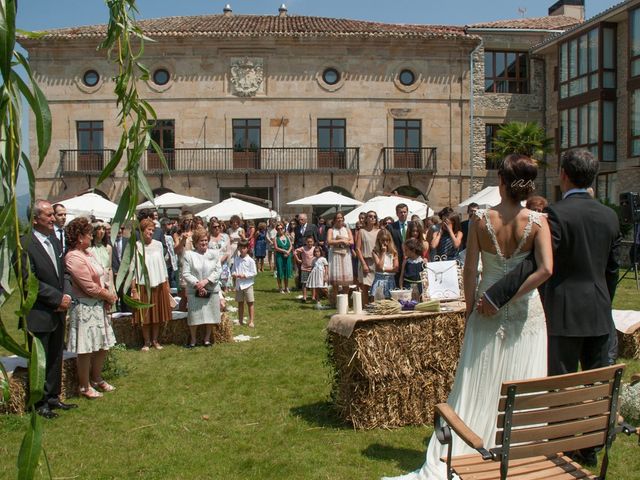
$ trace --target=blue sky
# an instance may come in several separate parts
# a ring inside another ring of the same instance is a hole
[[[460,25],[495,20],[517,18],[523,15],[517,9],[526,9],[525,17],[546,16],[548,8],[556,0],[445,0],[284,0],[291,14],[359,19],[395,23],[451,24]],[[60,27],[106,23],[107,10],[103,0],[19,0],[18,27],[29,30],[40,30]],[[166,16],[212,14],[220,14],[225,4],[229,3],[235,13],[250,14],[276,14],[282,0],[238,0],[234,1],[194,0],[137,0],[140,18],[153,18]],[[586,0],[586,13],[589,18],[617,3],[611,0]]]

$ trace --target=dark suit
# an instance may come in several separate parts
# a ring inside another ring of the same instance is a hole
[[[59,312],[55,311],[61,303],[64,294],[70,295],[71,289],[69,278],[65,273],[60,242],[52,234],[49,238],[53,245],[57,261],[57,272],[51,258],[38,238],[33,232],[30,237],[22,237],[21,242],[26,255],[23,259],[23,276],[26,280],[26,256],[32,273],[38,279],[39,285],[37,298],[26,318],[28,331],[40,340],[43,344],[46,360],[46,373],[43,398],[39,404],[49,403],[58,400],[61,389],[61,380],[64,343],[64,333],[66,312]]]
[[[579,362],[584,370],[608,365],[609,334],[615,335],[611,311],[611,304],[615,291],[618,274],[617,252],[621,238],[617,216],[612,210],[593,199],[586,193],[576,193],[548,208],[548,218],[552,236],[554,259],[553,274],[541,288],[547,322],[549,371],[550,375],[575,372]],[[501,307],[513,296],[524,281],[537,268],[532,254],[521,264],[486,292],[496,306]]]
[[[398,221],[393,222],[389,228],[395,247],[397,251],[399,264],[399,272],[395,276],[396,280],[396,284],[399,285],[400,271],[402,266],[404,255],[402,246],[409,231],[411,227],[411,222],[407,220],[405,223],[405,238],[403,238],[401,228],[400,222]]]
[[[319,239],[318,230],[316,225],[307,223],[305,227],[304,235],[302,232],[302,225],[297,226],[294,232],[294,243],[295,249],[305,245],[305,237],[312,236],[314,240],[314,244],[318,244]]]

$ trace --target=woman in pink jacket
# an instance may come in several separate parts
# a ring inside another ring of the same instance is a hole
[[[77,217],[66,227],[66,242],[69,250],[65,257],[65,267],[71,278],[73,300],[69,315],[70,324],[67,350],[77,354],[77,365],[80,395],[92,400],[102,396],[101,391],[112,391],[116,389],[102,378],[102,369],[109,348],[115,345],[115,336],[106,312],[118,299],[109,289],[109,272],[105,271],[99,262],[89,251],[93,234],[93,227],[87,218]]]

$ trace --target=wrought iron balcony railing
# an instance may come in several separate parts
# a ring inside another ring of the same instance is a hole
[[[357,173],[359,169],[359,147],[328,149],[309,147],[276,147],[241,151],[231,148],[190,148],[168,149],[163,152],[169,171],[177,173],[201,173],[214,172],[223,174],[244,173],[331,173]],[[111,158],[114,150],[85,151],[77,150],[60,150],[63,175],[99,174]],[[164,167],[158,154],[153,151],[146,151],[142,160],[143,169],[150,174],[160,174],[164,172]]]
[[[116,150],[104,149],[102,150],[60,150],[60,157],[61,173],[68,176],[75,175],[99,175],[111,159]]]
[[[384,173],[415,171],[422,171],[428,173],[432,173],[436,171],[437,165],[436,147],[410,148],[401,148],[383,147]]]

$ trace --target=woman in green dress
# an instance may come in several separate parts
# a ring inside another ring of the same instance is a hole
[[[276,268],[278,288],[281,293],[290,293],[288,286],[288,281],[292,274],[292,263],[291,259],[292,243],[285,230],[283,222],[279,222],[276,226],[276,235],[274,248],[276,253]]]
[[[103,275],[103,281],[106,289],[112,294],[116,294],[115,290],[112,266],[112,246],[108,243],[108,239],[106,233],[106,226],[104,222],[99,221],[93,223],[93,238],[91,244],[88,250],[97,260],[104,272]]]

